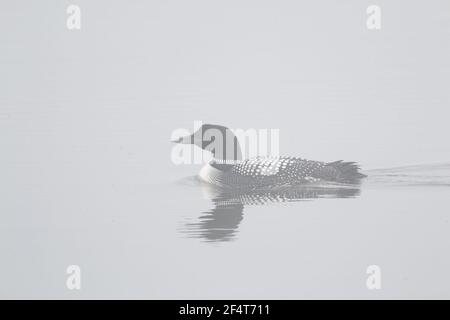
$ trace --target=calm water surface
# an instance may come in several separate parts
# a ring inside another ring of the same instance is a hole
[[[369,171],[370,177],[359,187],[337,186],[317,186],[271,194],[224,195],[189,177],[160,186],[127,184],[114,186],[90,185],[79,189],[77,195],[66,195],[63,187],[35,190],[32,195],[33,208],[27,201],[14,203],[16,208],[28,208],[32,213],[27,221],[11,214],[0,235],[3,256],[1,297],[52,298],[361,298],[441,298],[450,296],[449,275],[450,165],[442,164]],[[82,267],[83,285],[81,292],[72,292],[65,289],[65,266],[76,263]],[[382,291],[368,291],[365,285],[367,265],[378,264],[382,269]],[[61,211],[55,211],[48,207],[49,199],[52,205]]]

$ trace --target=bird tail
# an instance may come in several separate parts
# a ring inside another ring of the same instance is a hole
[[[332,180],[337,182],[348,183],[353,183],[357,182],[363,178],[368,177],[360,172],[360,168],[358,164],[354,162],[344,162],[341,160],[333,162],[327,163],[323,169],[328,178],[328,180]]]

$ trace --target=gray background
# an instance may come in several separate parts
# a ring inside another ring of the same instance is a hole
[[[306,298],[450,297],[448,246],[448,187],[396,187],[374,184],[358,199],[330,199],[283,206],[249,208],[236,241],[211,245],[179,236],[176,226],[210,206],[197,188],[179,185],[176,180],[197,173],[199,165],[174,166],[170,159],[170,134],[177,128],[192,129],[194,119],[221,124],[234,128],[280,128],[281,154],[327,161],[342,159],[358,161],[365,170],[419,163],[441,163],[450,160],[449,146],[450,1],[376,1],[382,10],[382,30],[366,30],[366,9],[373,1],[80,1],[0,1],[0,191],[2,195],[0,206],[0,297],[122,298]],[[375,292],[365,289],[365,267],[377,263],[384,271],[384,290]],[[65,290],[65,267],[70,264],[80,264],[83,274],[83,290],[76,292]],[[79,32],[66,29],[66,7],[73,2],[82,8],[82,27]]]

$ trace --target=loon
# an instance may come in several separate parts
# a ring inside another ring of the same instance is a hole
[[[174,140],[175,143],[192,144],[212,153],[213,159],[200,170],[199,177],[202,181],[221,188],[259,190],[290,187],[315,183],[332,183],[355,184],[367,176],[360,172],[359,165],[354,162],[345,162],[341,160],[332,162],[325,162],[309,160],[296,157],[258,157],[242,160],[242,155],[239,143],[231,130],[224,126],[211,124],[203,124],[200,128],[191,135]]]

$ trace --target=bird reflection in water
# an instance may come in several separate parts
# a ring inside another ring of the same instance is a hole
[[[206,242],[223,242],[235,240],[239,225],[243,219],[245,207],[250,206],[274,204],[278,203],[295,202],[323,198],[354,198],[360,195],[360,183],[350,184],[311,184],[292,187],[286,187],[270,188],[254,190],[237,190],[221,188],[212,185],[201,181],[197,181],[207,198],[211,200],[212,204],[212,208],[202,213],[197,222],[193,222],[185,223],[179,231],[191,238],[198,238]]]

